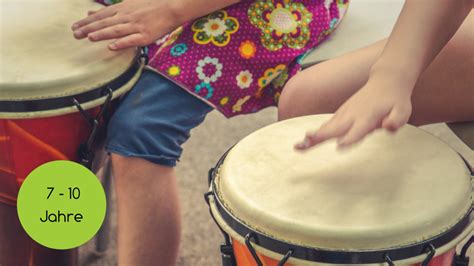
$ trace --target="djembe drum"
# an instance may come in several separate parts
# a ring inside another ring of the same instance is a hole
[[[210,206],[211,214],[226,238],[221,248],[224,265],[339,265],[343,264],[451,266],[456,246],[473,230],[472,197],[472,176],[463,159],[445,143],[424,131],[412,126],[405,126],[395,134],[378,131],[359,144],[347,150],[337,150],[335,141],[328,141],[304,153],[294,151],[293,145],[308,130],[316,128],[328,119],[328,115],[295,118],[277,123],[254,132],[235,145],[210,172],[210,190],[205,196]]]
[[[16,211],[16,197],[23,180],[36,167],[44,163],[55,160],[75,160],[89,167],[93,158],[92,149],[111,102],[132,88],[139,76],[146,60],[137,49],[130,49],[118,52],[109,51],[105,42],[92,43],[87,40],[75,41],[71,29],[72,23],[85,16],[89,10],[99,9],[100,5],[85,0],[42,0],[30,1],[0,0],[0,185],[0,265],[67,265],[74,264],[76,252],[51,250],[34,243],[26,234],[19,223]]]

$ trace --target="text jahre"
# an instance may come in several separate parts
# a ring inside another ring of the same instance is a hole
[[[57,223],[64,222],[74,222],[74,221],[79,223],[83,220],[83,215],[80,213],[75,213],[77,214],[71,213],[62,213],[62,212],[58,210],[57,213],[48,213],[48,210],[46,210],[44,217],[40,217],[40,221],[44,223],[49,222]]]

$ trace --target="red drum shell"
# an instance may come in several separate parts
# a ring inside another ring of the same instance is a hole
[[[58,160],[70,160],[75,161],[79,159],[77,153],[79,146],[87,140],[91,130],[80,112],[66,115],[48,118],[17,120],[0,120],[0,216],[3,220],[0,224],[0,265],[73,265],[77,260],[77,250],[61,251],[48,249],[36,243],[28,236],[19,223],[16,212],[16,200],[19,188],[29,173],[37,167],[48,162]],[[98,107],[88,112],[92,115],[97,115]]]

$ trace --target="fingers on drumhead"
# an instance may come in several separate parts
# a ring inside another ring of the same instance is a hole
[[[121,38],[128,35],[128,34],[132,34],[134,32],[132,28],[128,25],[124,24],[121,24],[113,26],[93,32],[88,35],[89,40],[94,41],[99,41],[112,39]]]
[[[338,143],[338,148],[344,148],[348,147],[357,142],[362,140],[364,137],[372,132],[377,128],[377,123],[374,121],[368,120],[365,120],[354,123],[350,129],[343,137],[339,138]]]
[[[347,119],[345,120],[341,119],[341,117],[337,118],[334,115],[333,118],[328,121],[321,126],[318,131],[314,132],[308,132],[305,137],[304,141],[295,145],[295,148],[301,150],[305,150],[332,138],[336,138],[345,134],[350,128],[352,124],[352,121]]]
[[[109,45],[109,49],[114,50],[118,50],[127,48],[132,47],[136,47],[144,45],[145,41],[145,39],[142,34],[138,33],[134,33],[121,38],[114,42]]]
[[[401,127],[408,122],[410,112],[407,112],[398,108],[393,108],[391,111],[383,120],[381,127],[391,132],[395,132]]]
[[[352,126],[354,122],[354,120],[350,118],[346,118],[341,116],[334,116],[333,118],[321,126],[321,128],[317,131],[316,136],[317,134],[317,141],[322,142],[331,138],[336,138],[342,136],[348,132]]]
[[[77,30],[91,23],[110,17],[114,16],[117,12],[112,7],[108,7],[95,11],[89,11],[87,17],[83,19],[78,21],[72,25],[72,30]]]

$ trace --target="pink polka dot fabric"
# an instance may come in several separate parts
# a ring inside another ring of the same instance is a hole
[[[242,1],[223,10],[220,10],[184,25],[162,40],[149,46],[150,67],[174,82],[184,89],[204,100],[222,113],[227,117],[256,112],[268,106],[276,106],[282,89],[287,81],[301,69],[300,63],[304,56],[321,42],[336,28],[343,16],[348,5],[347,0],[261,0],[257,1]]]

